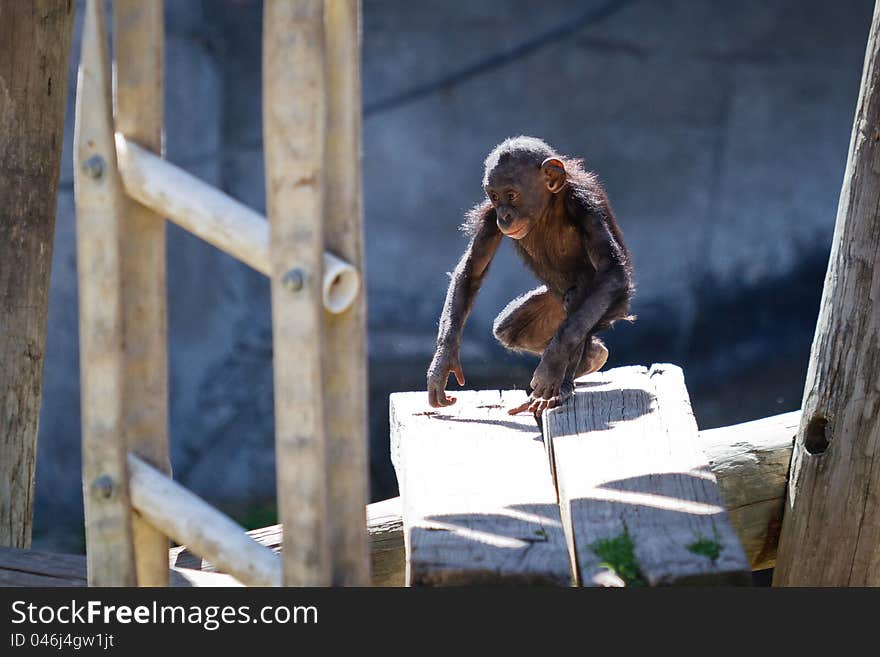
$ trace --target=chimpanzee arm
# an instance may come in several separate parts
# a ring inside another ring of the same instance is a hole
[[[495,222],[495,210],[488,202],[473,210],[480,215],[474,218],[474,235],[453,272],[439,323],[437,347],[459,346],[462,331],[484,277],[501,241],[502,235]]]
[[[608,222],[600,212],[587,212],[581,218],[585,228],[584,245],[588,256],[595,270],[595,274],[583,289],[574,290],[572,307],[568,309],[568,317],[561,325],[553,341],[566,353],[570,353],[582,345],[586,338],[606,315],[610,309],[622,296],[627,294],[630,283],[626,260],[627,256],[610,229]]]
[[[502,235],[496,224],[495,210],[487,200],[469,213],[468,223],[473,233],[473,237],[452,274],[440,320],[435,354],[427,374],[429,402],[434,408],[454,403],[455,399],[445,395],[445,387],[449,374],[454,372],[459,383],[464,385],[464,378],[460,362],[459,352],[462,332],[483,279],[502,239]]]

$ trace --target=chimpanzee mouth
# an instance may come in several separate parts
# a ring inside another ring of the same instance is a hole
[[[519,229],[515,231],[509,232],[508,231],[507,236],[517,240],[524,238],[529,231],[529,225],[524,225]]]

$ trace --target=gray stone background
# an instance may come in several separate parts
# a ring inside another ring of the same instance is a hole
[[[465,242],[456,229],[464,210],[480,198],[481,159],[503,137],[523,133],[543,137],[565,154],[584,156],[606,185],[636,263],[638,322],[607,332],[612,365],[671,361],[684,366],[698,420],[702,429],[798,408],[833,228],[873,2],[869,1],[780,0],[725,2],[706,0],[514,0],[417,2],[364,0],[363,47],[365,225],[369,316],[371,486],[373,500],[397,494],[388,455],[387,396],[390,391],[422,389],[448,277]],[[169,224],[168,247],[171,443],[176,478],[252,527],[272,522],[274,500],[272,365],[268,282],[260,275]],[[260,92],[261,3],[255,0],[166,0],[166,157],[259,210],[265,210]],[[82,6],[80,1],[72,58],[64,160],[57,218],[38,467],[34,546],[82,550],[75,240],[71,158],[73,111]],[[526,387],[535,362],[507,354],[492,342],[490,321],[511,297],[535,285],[506,246],[498,256],[464,333],[463,364],[469,387]]]

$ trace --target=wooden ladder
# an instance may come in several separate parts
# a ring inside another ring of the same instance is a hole
[[[263,114],[268,220],[161,158],[163,118],[163,2],[159,0],[114,0],[115,104],[113,97],[103,1],[87,0],[76,102],[75,164],[82,396],[83,476],[89,585],[168,585],[169,536],[248,585],[368,585],[370,580],[365,523],[367,487],[365,301],[360,279],[362,262],[360,39],[358,0],[267,0],[264,4],[263,65]],[[271,278],[278,508],[284,531],[282,557],[253,540],[238,525],[171,479],[168,442],[165,246],[165,217]]]

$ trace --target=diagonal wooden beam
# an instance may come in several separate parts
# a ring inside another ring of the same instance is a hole
[[[129,454],[127,460],[130,473],[130,487],[132,504],[147,521],[177,542],[188,545],[196,554],[217,564],[223,572],[229,573],[246,585],[257,586],[279,586],[281,582],[281,560],[273,551],[254,540],[234,521],[135,455]]]
[[[802,408],[803,414],[794,447],[774,585],[791,586],[880,586],[880,377],[880,6],[877,2],[870,27],[858,100],[829,260],[805,384]]]

